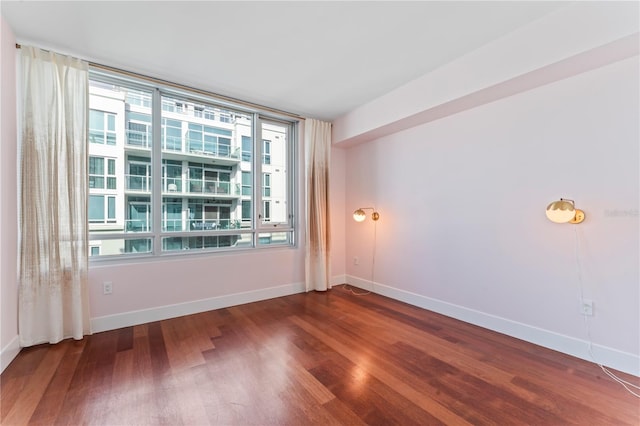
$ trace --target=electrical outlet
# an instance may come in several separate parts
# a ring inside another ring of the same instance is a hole
[[[354,257],[353,262],[354,265],[359,265],[359,259],[356,255],[356,257]]]
[[[104,283],[103,281],[103,293],[104,295],[108,295],[112,294],[113,288],[113,283],[109,281],[105,281]]]
[[[589,299],[583,299],[581,303],[580,309],[580,313],[583,315],[588,316],[593,316],[593,301]]]

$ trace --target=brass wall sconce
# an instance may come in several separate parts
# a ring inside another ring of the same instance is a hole
[[[583,222],[585,218],[585,214],[583,210],[577,209],[575,207],[575,201],[561,198],[559,201],[554,201],[547,206],[546,215],[548,219],[555,223],[568,223],[577,224]]]
[[[363,222],[366,218],[366,214],[364,210],[371,210],[374,212],[370,215],[373,221],[377,221],[380,217],[379,213],[372,207],[364,207],[358,209],[353,213],[353,217],[356,222]]]

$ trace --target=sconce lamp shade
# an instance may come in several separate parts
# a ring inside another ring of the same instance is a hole
[[[561,198],[559,201],[554,201],[547,206],[546,215],[548,219],[555,223],[571,223],[575,224],[583,222],[585,216],[583,211],[575,208],[574,201]]]
[[[364,210],[372,210],[373,212],[371,216],[371,217],[373,221],[377,221],[380,217],[379,213],[372,207],[364,207],[358,209],[353,213],[353,217],[356,222],[363,222],[366,218],[366,214]]]
[[[366,219],[366,215],[363,209],[358,209],[353,213],[353,217],[356,222],[362,222]]]
[[[553,222],[558,223],[564,223],[568,222],[575,217],[575,206],[570,202],[562,199],[559,201],[555,201],[551,203],[547,206],[546,213],[547,218]]]

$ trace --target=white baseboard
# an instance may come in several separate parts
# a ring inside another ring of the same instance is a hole
[[[554,350],[592,362],[595,362],[589,353],[589,344],[587,340],[579,339],[511,320],[453,304],[403,290],[347,275],[346,282],[350,285],[363,289],[428,310],[491,330]],[[640,377],[640,356],[597,344],[592,344],[593,356],[597,362],[608,367]]]
[[[10,364],[20,351],[19,338],[18,334],[0,351],[0,373],[4,371],[6,367]]]
[[[342,274],[344,275],[337,275],[332,277],[330,281],[331,286],[334,286],[346,283],[346,275]]]
[[[295,283],[280,286],[204,299],[179,304],[169,305],[143,310],[126,312],[118,314],[92,318],[91,325],[93,333],[111,330],[157,321],[228,307],[305,292],[305,283]]]

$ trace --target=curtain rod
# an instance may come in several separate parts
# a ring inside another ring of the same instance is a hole
[[[146,81],[155,84],[159,84],[171,87],[177,89],[190,91],[202,95],[215,98],[222,101],[249,108],[259,110],[265,112],[269,112],[296,119],[304,119],[306,118],[297,114],[281,110],[223,95],[207,91],[157,78],[151,77],[141,74],[101,64],[89,61],[86,61],[91,67],[110,72],[114,72]],[[15,43],[16,49],[21,49],[22,45]]]

